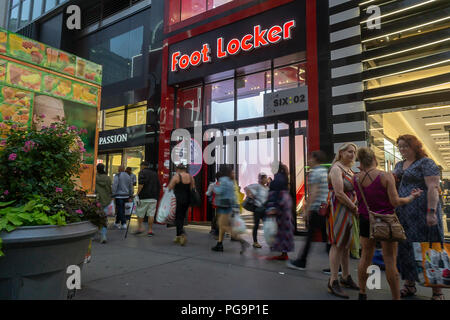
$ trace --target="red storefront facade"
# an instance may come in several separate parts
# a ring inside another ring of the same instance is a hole
[[[297,163],[296,155],[306,157],[306,150],[320,149],[318,47],[317,38],[317,13],[316,0],[221,1],[215,9],[213,0],[205,0],[205,7],[197,5],[199,13],[189,11],[183,13],[183,7],[195,8],[180,0],[166,1],[164,30],[167,34],[163,48],[158,176],[162,184],[168,184],[173,168],[171,161],[171,152],[173,148],[171,141],[172,130],[190,126],[184,122],[191,121],[195,110],[196,117],[203,121],[205,129],[212,126],[223,128],[228,126],[249,127],[264,124],[267,128],[272,127],[285,129],[288,134],[285,138],[286,145],[290,145],[286,160],[293,164]],[[307,111],[283,116],[279,119],[267,117],[256,111],[244,111],[244,104],[246,97],[251,96],[255,99],[255,95],[242,94],[247,82],[262,84],[247,89],[262,93],[280,91],[284,88],[307,86]],[[225,109],[212,110],[211,106],[225,100],[221,98],[214,101],[214,90],[230,90],[229,110],[231,114],[234,99],[234,117],[227,120]],[[196,184],[202,195],[212,179],[211,167],[203,161],[196,178]],[[195,209],[190,216],[191,221],[208,221],[206,197],[203,197],[203,206]],[[180,99],[192,101],[192,112],[190,120],[183,121],[183,108],[180,104]],[[292,177],[301,181],[302,186],[296,185],[297,206],[304,194],[304,177],[300,177],[301,173],[295,173]],[[289,75],[292,70],[296,70],[295,77],[282,78],[277,74]],[[294,151],[292,144],[302,147],[302,151]],[[245,168],[238,166],[244,181],[247,177],[242,173]],[[288,62],[295,61],[294,65],[282,65]],[[204,149],[208,142],[202,142]],[[267,91],[261,91],[264,85]]]

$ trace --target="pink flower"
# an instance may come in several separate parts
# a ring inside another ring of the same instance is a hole
[[[8,189],[7,191],[6,189],[4,192],[4,195],[8,195],[9,193]]]
[[[44,113],[43,115],[42,113],[40,116],[41,119],[44,119],[45,117]]]
[[[70,126],[69,129],[70,130],[74,131],[78,129],[77,128],[76,126]]]
[[[0,144],[1,146],[5,146],[6,144],[6,140],[2,140],[1,142],[0,140]]]
[[[4,117],[4,120],[10,120],[11,118],[11,116],[8,116]]]
[[[42,130],[45,130],[49,128],[46,126],[42,126]]]
[[[56,128],[55,124],[51,124],[50,127],[51,129],[55,129]]]
[[[98,206],[97,207],[101,208],[101,205],[98,201],[96,205]]]
[[[83,213],[83,211],[79,209],[75,211],[76,213],[82,215]]]
[[[80,152],[85,153],[86,151],[87,150],[83,147],[81,147],[80,150]]]
[[[11,161],[14,161],[17,157],[18,156],[14,153],[10,154],[8,159]]]
[[[55,192],[58,193],[62,193],[63,191],[63,189],[58,187],[56,187]]]

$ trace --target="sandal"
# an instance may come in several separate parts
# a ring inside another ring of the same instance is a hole
[[[417,291],[415,285],[410,285],[404,284],[404,287],[400,290],[401,298],[416,296],[415,295]]]
[[[445,300],[445,298],[444,294],[440,293],[433,293],[431,300]]]

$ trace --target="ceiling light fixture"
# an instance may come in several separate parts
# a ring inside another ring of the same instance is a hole
[[[446,124],[450,124],[450,121],[446,121],[442,122],[428,123],[424,124],[427,126],[439,125]]]
[[[426,111],[439,109],[450,108],[450,105],[447,105],[445,106],[432,107],[424,108],[417,109],[417,111]]]

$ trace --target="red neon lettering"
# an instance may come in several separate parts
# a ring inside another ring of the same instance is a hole
[[[210,55],[209,57],[210,49],[208,44],[204,44],[202,50],[201,49],[202,57],[202,62],[205,63],[210,62],[211,60]]]
[[[185,54],[183,55],[182,55],[179,61],[179,65],[181,69],[186,69],[189,65],[189,56]]]
[[[249,40],[250,42],[253,38],[253,36],[249,34],[246,34],[242,39],[241,44],[241,48],[245,51],[249,51],[253,49],[253,45],[248,43]]]
[[[283,29],[283,39],[291,39],[292,37],[291,30],[294,26],[295,28],[295,20],[291,20],[285,23],[284,22]]]
[[[254,46],[255,48],[259,48],[261,45],[264,46],[268,45],[268,43],[266,39],[264,37],[267,32],[267,29],[263,29],[261,33],[261,25],[260,27],[259,25],[254,27]]]
[[[281,33],[283,31],[281,27],[277,25],[269,29],[268,33],[267,38],[270,43],[276,43],[280,41],[282,37],[278,34]]]
[[[218,38],[217,41],[217,58],[223,58],[227,56],[227,53],[224,51],[223,46],[223,38]]]
[[[237,54],[240,50],[240,43],[238,39],[231,39],[227,46],[227,50],[229,54],[233,55]]]
[[[177,57],[179,57],[181,53],[179,51],[174,53],[173,52],[172,56],[171,71],[173,72],[177,71],[177,66],[178,62]]]
[[[195,51],[191,54],[190,59],[190,64],[193,66],[197,66],[201,61],[201,53],[199,51]]]

